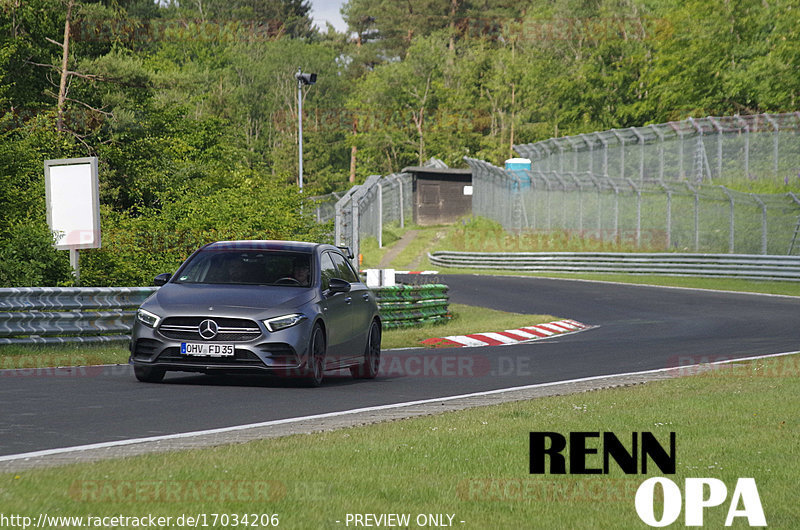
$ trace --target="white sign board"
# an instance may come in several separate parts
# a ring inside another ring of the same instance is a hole
[[[48,225],[57,235],[55,247],[59,249],[74,249],[97,248],[101,247],[98,181],[98,162],[96,157],[87,158],[52,160],[45,161],[45,177]]]

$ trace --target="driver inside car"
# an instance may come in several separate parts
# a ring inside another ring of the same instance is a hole
[[[298,281],[302,286],[309,286],[309,263],[297,260],[294,264],[292,277]]]

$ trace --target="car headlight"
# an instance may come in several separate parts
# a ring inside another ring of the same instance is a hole
[[[293,326],[306,319],[307,317],[302,314],[295,313],[272,318],[263,321],[264,324],[269,331],[273,332]]]
[[[158,315],[143,309],[138,309],[137,314],[137,319],[144,324],[152,328],[156,328],[161,319]]]

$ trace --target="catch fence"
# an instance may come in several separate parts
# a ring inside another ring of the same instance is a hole
[[[411,174],[401,173],[387,176],[372,175],[363,184],[354,186],[339,199],[335,207],[335,243],[340,246],[345,245],[351,247],[355,256],[359,255],[362,238],[375,237],[382,248],[382,234],[384,225],[395,221],[403,228],[407,220],[411,221],[413,214],[412,199],[413,195]]]
[[[800,198],[793,192],[773,194],[746,193],[713,183],[738,176],[750,179],[755,173],[781,179],[784,184],[797,183],[800,166],[800,113],[692,120],[669,124],[556,139],[515,147],[519,153],[531,157],[532,170],[506,170],[477,159],[465,158],[473,172],[473,214],[493,219],[512,231],[561,231],[652,251],[667,251],[782,255],[800,253]],[[686,154],[692,145],[695,150],[688,164]]]
[[[799,182],[800,173],[800,112],[793,113],[699,118],[651,125],[568,136],[514,146],[516,152],[532,161],[532,169],[546,173],[570,174],[585,174],[625,182],[629,179],[639,185],[667,182],[687,182],[695,186],[714,180],[719,183],[738,180],[754,180],[773,179],[786,184]]]

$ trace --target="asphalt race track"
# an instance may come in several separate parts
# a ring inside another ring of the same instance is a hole
[[[286,379],[261,377],[217,377],[169,372],[163,384],[137,383],[129,366],[0,371],[0,456],[56,448],[225,427],[372,406],[576,378],[671,367],[732,358],[800,350],[800,298],[778,297],[548,279],[472,276],[441,276],[436,279],[450,286],[451,301],[516,312],[546,314],[577,320],[597,327],[587,331],[531,343],[495,347],[389,351],[383,353],[382,374],[375,381],[357,381],[343,375],[329,375],[323,387],[316,389],[300,388]]]

